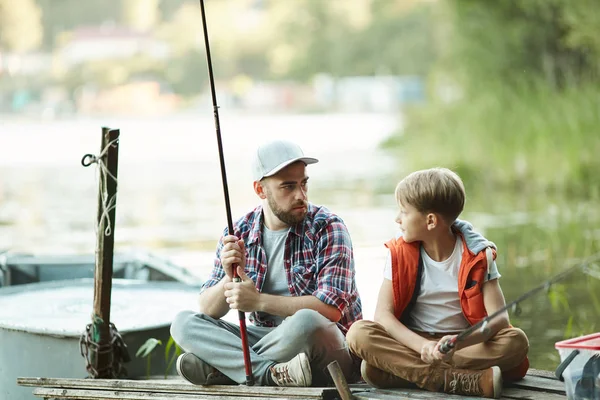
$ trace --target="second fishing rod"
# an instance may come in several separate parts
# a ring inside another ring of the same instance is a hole
[[[484,318],[482,320],[461,332],[453,338],[441,344],[439,351],[444,354],[446,354],[452,350],[458,343],[463,341],[476,331],[479,330],[485,331],[487,324],[494,318],[502,314],[508,310],[517,308],[518,304],[544,290],[548,291],[552,285],[564,279],[575,271],[584,271],[585,273],[588,264],[596,260],[600,256],[596,255],[583,262],[580,263],[554,276],[538,286],[530,290],[491,314]]]

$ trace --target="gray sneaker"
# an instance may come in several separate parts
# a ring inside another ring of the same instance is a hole
[[[237,383],[213,367],[203,361],[192,353],[183,353],[178,358],[176,364],[177,373],[182,377],[191,383],[197,385],[234,385]]]
[[[312,385],[312,377],[311,368],[306,353],[300,353],[289,361],[285,363],[276,364],[270,368],[271,376],[276,385],[282,387],[307,387]]]

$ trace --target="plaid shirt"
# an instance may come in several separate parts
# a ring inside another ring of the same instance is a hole
[[[342,314],[337,326],[345,334],[353,322],[362,318],[362,309],[360,297],[356,287],[353,252],[350,236],[343,220],[324,207],[314,205],[309,203],[307,215],[303,221],[291,227],[285,241],[284,262],[289,289],[292,296],[312,295],[324,303],[336,307]],[[263,220],[262,205],[257,207],[234,224],[234,235],[244,240],[246,251],[246,261],[245,272],[254,282],[257,289],[261,291],[267,272],[267,263],[266,254],[262,244],[262,229]],[[211,277],[203,285],[201,291],[218,283],[225,275],[220,259],[223,243],[221,238],[218,243]],[[253,312],[248,319],[258,326],[272,326],[272,322],[261,313]],[[223,235],[227,235],[227,227]]]

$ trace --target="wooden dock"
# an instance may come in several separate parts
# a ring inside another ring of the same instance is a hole
[[[80,379],[45,378],[18,378],[18,385],[31,387],[34,395],[43,399],[78,400],[116,399],[125,400],[170,400],[174,399],[191,400],[201,399],[224,400],[255,400],[267,398],[272,400],[279,399],[304,400],[333,400],[342,398],[334,387],[298,388],[231,386],[196,386],[178,378],[174,379],[129,380]],[[519,382],[505,385],[501,399],[510,400],[526,399],[533,400],[550,400],[567,399],[563,382],[558,381],[550,371],[530,370],[527,376]],[[350,389],[355,400],[452,399],[476,399],[473,397],[468,397],[436,393],[413,389],[375,389],[365,384],[350,384]]]

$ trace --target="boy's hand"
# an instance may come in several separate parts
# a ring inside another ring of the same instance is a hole
[[[451,360],[453,355],[456,350],[456,346],[452,347],[448,353],[442,353],[440,350],[440,346],[447,341],[455,338],[458,335],[446,335],[439,340],[436,344],[433,351],[433,358],[437,361],[442,361],[447,362]]]
[[[434,356],[435,349],[438,344],[438,342],[434,341],[428,341],[422,346],[421,351],[421,357],[422,361],[429,364],[433,364],[436,360]]]

